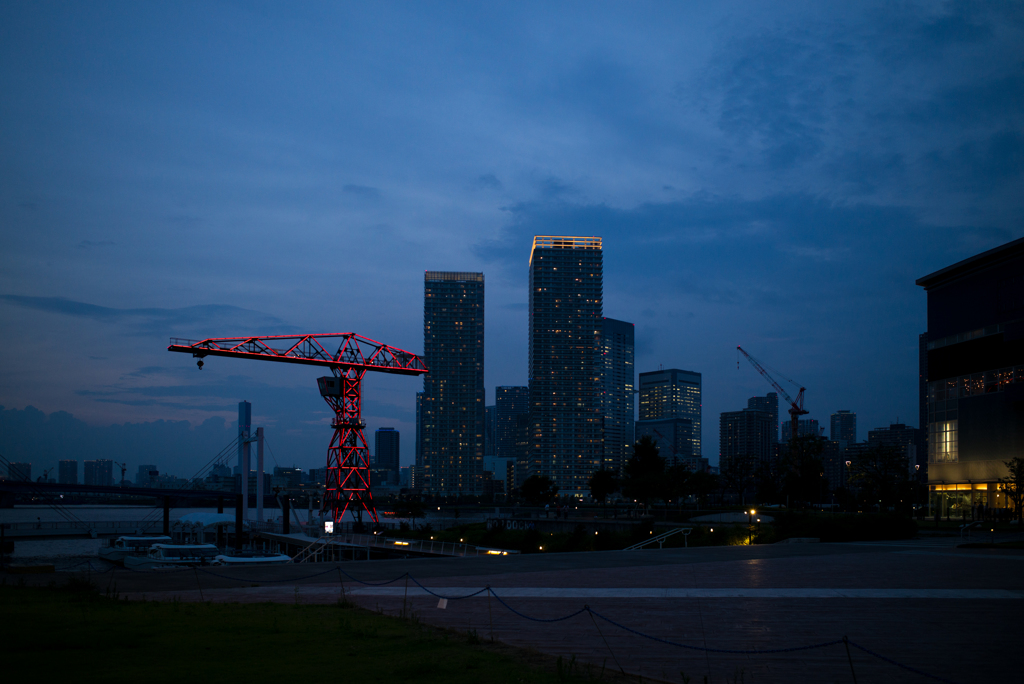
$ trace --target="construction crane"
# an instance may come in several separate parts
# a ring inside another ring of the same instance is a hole
[[[126,463],[119,463],[114,460],[114,465],[118,466],[121,470],[121,478],[120,485],[123,487],[125,483],[125,476],[127,468]]]
[[[329,369],[334,375],[318,378],[318,386],[322,396],[336,414],[332,426],[334,433],[328,449],[326,485],[321,507],[323,512],[330,511],[334,524],[339,524],[349,508],[361,520],[364,509],[375,523],[379,521],[370,490],[369,454],[363,431],[365,424],[361,419],[361,381],[366,371],[383,372],[406,375],[420,375],[428,372],[422,360],[416,355],[352,333],[232,338],[213,338],[197,341],[172,338],[167,351],[191,353],[201,370],[206,356],[220,356],[318,366]]]
[[[799,416],[808,414],[809,412],[803,408],[805,387],[800,386],[795,402],[781,385],[772,377],[758,361],[739,346],[737,346],[738,352],[742,353],[751,364],[773,387],[790,405],[788,411],[791,417],[791,435],[794,440],[798,435]],[[784,378],[795,386],[799,386],[799,384],[788,378]]]

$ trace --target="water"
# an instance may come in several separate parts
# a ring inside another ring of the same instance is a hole
[[[38,540],[15,540],[14,552],[7,557],[18,563],[42,562],[55,564],[58,570],[66,569],[89,559],[95,566],[101,562],[97,556],[99,547],[108,543],[106,539],[77,538],[72,539]],[[63,510],[81,521],[153,521],[157,524],[150,530],[157,534],[162,532],[163,507],[92,505],[66,506]],[[52,507],[45,505],[25,505],[0,510],[0,523],[49,522],[60,522],[66,520],[65,516]],[[204,508],[172,508],[169,512],[170,521],[174,521],[189,513],[216,513],[216,507]],[[281,510],[274,508],[264,510],[264,520],[273,521],[280,520]],[[292,520],[306,521],[308,513],[305,509],[294,509]],[[250,508],[249,519],[254,520],[256,516],[256,508]],[[225,507],[225,513],[234,514],[234,508]],[[314,520],[318,519],[318,511],[313,511]]]

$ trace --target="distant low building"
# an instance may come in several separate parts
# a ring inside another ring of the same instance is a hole
[[[19,481],[31,481],[32,463],[16,462],[10,462],[8,468],[8,479]]]

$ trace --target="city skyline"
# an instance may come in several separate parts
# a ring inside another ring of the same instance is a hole
[[[855,410],[861,427],[920,421],[919,335],[926,330],[926,294],[915,279],[1022,235],[1024,12],[1019,7],[928,3],[832,5],[812,3],[741,3],[735,6],[553,6],[523,3],[441,11],[429,6],[293,7],[271,4],[258,7],[136,5],[96,11],[79,6],[12,5],[0,6],[0,80],[8,97],[0,137],[0,342],[1,454],[35,441],[39,459],[112,457],[191,474],[234,438],[237,402],[247,399],[279,462],[322,468],[331,419],[310,369],[269,368],[230,359],[209,360],[204,369],[166,352],[168,338],[352,331],[416,353],[422,344],[420,275],[428,268],[488,274],[486,389],[527,383],[527,263],[533,235],[601,235],[604,246],[604,313],[635,324],[635,369],[691,368],[703,373],[705,422],[770,389],[752,368],[735,368],[737,344],[805,386],[809,415],[825,427],[835,410]],[[387,426],[415,434],[415,396],[405,378],[370,378],[363,389],[367,431]],[[703,456],[716,459],[718,432],[704,429]],[[404,439],[402,465],[412,462],[416,439]]]

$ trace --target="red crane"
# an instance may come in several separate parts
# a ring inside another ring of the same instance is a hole
[[[371,496],[368,449],[363,432],[365,424],[361,419],[361,379],[367,371],[412,375],[420,375],[429,371],[417,355],[350,333],[330,334],[228,338],[211,338],[200,341],[172,338],[167,351],[191,353],[202,370],[205,356],[223,356],[328,367],[334,375],[318,378],[320,393],[336,414],[332,426],[334,433],[328,450],[326,488],[322,504],[322,511],[330,511],[334,522],[339,524],[349,507],[361,518],[363,509],[367,511],[376,524],[379,520]],[[338,351],[330,351],[336,342]]]
[[[799,416],[808,414],[809,412],[803,408],[804,396],[805,388],[801,386],[795,402],[781,386],[765,369],[758,361],[737,345],[737,350],[744,355],[751,364],[773,387],[790,405],[788,411],[791,417],[792,431],[792,438],[795,439],[798,435],[798,424]],[[799,384],[787,378],[786,380],[796,386]]]

